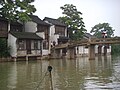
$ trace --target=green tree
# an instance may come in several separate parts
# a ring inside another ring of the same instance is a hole
[[[37,9],[33,6],[35,5],[32,5],[32,2],[34,2],[34,0],[0,0],[0,16],[7,19],[8,21],[8,30],[10,30],[10,22],[13,21],[20,21],[24,23],[25,22],[31,20],[29,16],[29,15],[33,14],[36,10]],[[9,54],[9,49],[6,44],[2,39],[0,42],[0,56],[2,56],[0,57],[5,56]]]
[[[103,29],[105,32],[106,30],[107,36],[108,37],[114,36],[114,32],[115,30],[111,27],[109,23],[100,23],[98,24],[91,28],[93,29],[89,32],[92,33],[93,33],[93,35],[99,38],[102,37],[102,33]]]
[[[1,16],[9,20],[10,21],[17,21],[18,20],[24,22],[30,20],[30,19],[29,15],[34,13],[36,10],[34,6],[35,5],[30,4],[35,1],[33,0],[1,0],[0,3],[1,8],[0,9],[0,16]]]
[[[81,18],[82,13],[78,11],[77,10],[76,6],[75,6],[72,4],[65,4],[64,6],[60,7],[63,11],[62,14],[64,15],[61,17],[59,17],[59,20],[63,22],[67,25],[68,29],[68,33],[70,38],[76,40],[77,38],[77,40],[81,38],[82,38],[83,35],[86,31],[85,26],[83,20],[82,16]]]
[[[10,56],[9,49],[10,51],[10,47],[7,47],[7,43],[5,39],[1,39],[0,37],[0,57],[6,57]]]
[[[120,44],[112,44],[111,47],[111,54],[120,54]]]

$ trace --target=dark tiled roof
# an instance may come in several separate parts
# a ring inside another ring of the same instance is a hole
[[[46,17],[42,20],[47,21],[48,21],[48,22],[53,24],[53,25],[66,26],[65,24],[61,22],[57,19],[49,18],[50,17]]]
[[[84,36],[89,38],[93,36],[89,33],[85,33]]]
[[[38,16],[34,15],[30,15],[30,17],[32,20],[34,22],[38,24],[49,26],[51,25],[41,20]]]
[[[10,33],[14,36],[19,39],[32,39],[33,40],[34,39],[38,40],[42,40],[44,39],[40,37],[34,33],[28,32],[14,32],[10,31]]]
[[[13,25],[22,26],[22,24],[21,23],[12,21],[10,24]]]
[[[22,24],[16,21],[11,21],[10,24],[12,25],[16,25],[21,26]],[[0,16],[0,20],[7,21],[7,22],[9,21],[5,18]]]

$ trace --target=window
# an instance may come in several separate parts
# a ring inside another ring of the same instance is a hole
[[[65,27],[56,26],[55,29],[55,34],[59,34],[61,36],[65,36]]]
[[[38,41],[36,41],[38,40],[34,41],[34,49],[38,49]]]
[[[22,26],[17,26],[11,25],[10,28],[11,32],[12,31],[22,32]]]
[[[47,41],[43,41],[43,49],[48,49],[48,42]]]
[[[24,41],[23,40],[19,40],[18,43],[18,49],[21,50],[25,48],[24,45]]]

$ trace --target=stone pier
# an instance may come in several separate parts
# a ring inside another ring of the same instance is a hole
[[[104,49],[104,55],[107,55],[107,46],[105,44]]]
[[[76,48],[72,47],[68,49],[67,48],[67,53],[66,58],[71,59],[75,58],[75,49]]]
[[[91,44],[90,46],[89,44],[89,60],[94,60],[95,58],[95,45]]]
[[[51,58],[61,58],[62,56],[62,49],[54,49],[51,54]]]
[[[99,45],[98,48],[98,55],[101,55],[102,53],[102,45]]]

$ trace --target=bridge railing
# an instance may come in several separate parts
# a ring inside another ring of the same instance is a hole
[[[53,49],[56,48],[54,49],[64,48],[68,47],[69,43],[68,42],[66,43],[59,44],[53,47],[52,49]]]
[[[120,37],[113,37],[109,38],[92,38],[88,39],[74,40],[70,41],[64,44],[59,44],[52,48],[60,49],[59,48],[73,47],[83,45],[85,45],[96,44],[94,45],[99,44],[111,44],[109,43],[113,44],[111,43],[117,43],[115,42],[120,43]]]
[[[110,38],[95,38],[89,39],[89,43],[90,43],[93,44],[91,43],[104,42],[113,42],[120,41],[120,37],[112,37]]]
[[[87,43],[88,41],[88,39],[83,39],[79,40],[73,40],[68,43],[72,44],[78,44]]]

